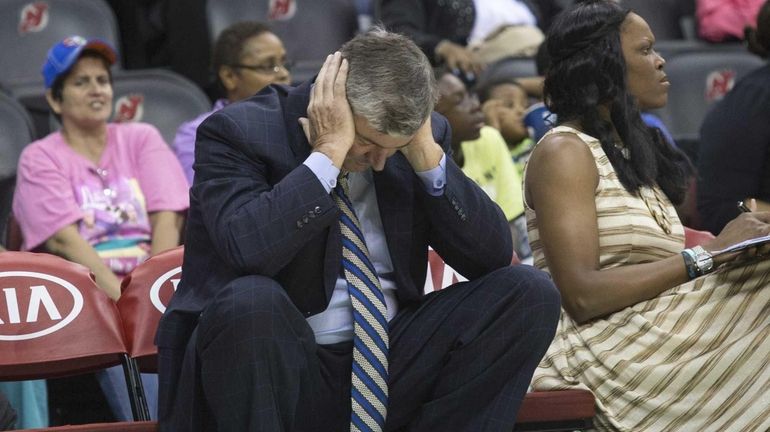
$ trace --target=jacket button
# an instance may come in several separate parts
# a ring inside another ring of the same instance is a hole
[[[323,211],[322,210],[320,206],[316,206],[313,211],[315,214],[319,214]]]
[[[302,228],[303,226],[303,225],[302,221],[298,221],[300,220],[296,221],[296,224],[297,228]]]

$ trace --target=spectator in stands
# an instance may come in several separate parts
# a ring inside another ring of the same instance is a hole
[[[770,63],[744,76],[707,115],[701,127],[698,164],[697,204],[703,228],[716,234],[729,222],[740,213],[735,203],[755,198],[758,209],[770,212],[770,123],[767,118],[770,111]],[[757,28],[748,32],[749,49],[767,60],[770,49],[770,2],[765,2],[759,14]]]
[[[88,267],[93,272],[97,285],[115,301],[120,296],[120,278],[149,256],[179,244],[184,211],[188,208],[188,193],[184,175],[175,157],[154,126],[138,123],[108,124],[112,109],[113,92],[110,66],[114,63],[116,54],[109,45],[100,40],[71,36],[54,45],[49,52],[42,71],[49,105],[62,124],[62,129],[28,145],[20,157],[13,206],[14,216],[19,223],[24,239],[23,250],[43,249]],[[117,367],[99,377],[117,418],[123,418],[122,413],[131,409],[120,410],[109,395],[113,390],[104,380],[113,378],[124,387],[121,368]],[[125,390],[115,393],[123,397]]]
[[[437,85],[439,93],[439,100],[434,109],[446,117],[452,130],[452,157],[465,174],[481,187],[502,210],[509,224],[515,252],[522,261],[532,255],[527,239],[523,202],[521,192],[521,178],[514,165],[503,137],[497,128],[484,125],[484,116],[476,96],[469,93],[461,80],[455,75],[444,69],[438,69],[437,74]]]
[[[450,69],[464,72],[468,76],[478,75],[485,65],[504,57],[516,55],[533,55],[543,39],[543,34],[537,26],[539,13],[536,5],[528,0],[508,0],[481,2],[470,0],[382,0],[380,8],[382,22],[391,30],[405,34],[414,40],[433,63],[444,63]]]
[[[765,0],[696,0],[696,13],[698,33],[701,38],[710,42],[718,42],[739,41],[743,39],[745,27],[756,27],[758,11]]]
[[[248,21],[235,24],[222,31],[215,44],[212,60],[212,68],[217,74],[219,83],[223,87],[226,97],[216,101],[211,112],[204,113],[180,126],[173,143],[174,150],[183,168],[189,184],[192,185],[194,173],[193,168],[196,131],[201,122],[212,113],[230,103],[250,97],[268,85],[274,83],[289,84],[290,76],[286,63],[286,52],[281,41],[265,24]]]
[[[525,121],[525,116],[529,107],[529,97],[526,91],[517,81],[502,80],[485,84],[478,90],[481,101],[486,123],[499,131],[504,139],[510,154],[521,177],[526,162],[532,149],[534,142],[530,135],[530,131]],[[538,123],[545,126],[544,120]]]
[[[545,96],[551,110],[558,115],[559,124],[537,144],[525,173],[525,203],[535,265],[550,272],[561,293],[564,312],[554,341],[531,382],[536,391],[573,388],[591,389],[597,400],[596,426],[599,430],[644,431],[768,429],[770,419],[765,396],[769,383],[770,345],[764,342],[770,322],[766,307],[770,299],[770,262],[766,247],[740,254],[714,255],[715,251],[742,240],[770,233],[770,213],[746,213],[733,220],[715,239],[685,250],[684,232],[671,203],[683,199],[688,171],[682,155],[644,125],[638,110],[663,107],[670,87],[663,68],[665,62],[654,49],[654,36],[643,18],[608,0],[586,0],[557,18],[546,41],[553,61],[545,79]]]
[[[228,106],[208,117],[198,129],[197,170],[192,190],[182,280],[160,323],[158,334],[161,386],[160,426],[173,431],[322,430],[511,430],[532,371],[550,340],[558,313],[558,297],[549,279],[530,266],[510,266],[512,251],[506,220],[499,208],[448,158],[451,136],[445,117],[431,113],[436,99],[435,79],[428,60],[409,38],[376,28],[347,42],[338,53],[328,56],[316,79],[297,87],[271,86],[252,99]],[[470,281],[423,296],[429,244]]]

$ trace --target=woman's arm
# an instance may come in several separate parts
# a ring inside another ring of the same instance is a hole
[[[151,244],[151,256],[164,251],[180,245],[181,229],[183,224],[184,218],[181,213],[172,211],[158,211],[149,213],[149,218],[151,226],[152,237]]]
[[[45,242],[46,249],[52,253],[66,259],[83,265],[89,268],[95,277],[96,284],[110,297],[114,300],[118,299],[120,295],[120,280],[103,262],[94,249],[79,233],[75,224],[71,224],[59,230]]]
[[[602,271],[599,266],[599,237],[594,194],[599,180],[593,156],[587,146],[576,136],[569,134],[555,134],[545,139],[537,146],[530,159],[527,171],[526,190],[528,202],[536,211],[540,236],[549,268],[562,295],[563,307],[575,321],[583,322],[606,315],[658,295],[662,292],[689,280],[682,255],[678,254],[655,262],[623,266]],[[767,234],[770,230],[770,213],[743,213],[730,223],[719,236],[703,246],[706,250],[713,251],[745,239]],[[733,258],[737,255],[716,257],[714,261],[715,267]]]
[[[582,322],[609,314],[644,300],[652,298],[664,291],[688,280],[683,258],[677,255],[652,263],[625,266],[608,270],[599,270],[599,238],[595,200],[595,192],[599,179],[593,156],[587,146],[576,136],[569,134],[556,134],[547,138],[537,146],[530,159],[526,181],[527,201],[536,211],[540,236],[549,268],[562,295],[563,306],[574,320]]]

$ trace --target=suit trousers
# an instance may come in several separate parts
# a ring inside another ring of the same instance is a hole
[[[459,283],[428,295],[419,303],[404,305],[389,324],[389,398],[386,431],[510,431],[534,370],[553,339],[560,311],[560,296],[547,274],[521,265],[502,268],[476,280]],[[193,391],[198,402],[193,414],[187,411],[167,425],[169,430],[266,431],[322,431],[337,432],[349,430],[352,342],[317,346],[312,330],[277,282],[261,276],[246,276],[233,281],[221,290],[215,299],[203,312],[185,355],[185,370],[195,369],[194,376],[182,375],[178,391]]]

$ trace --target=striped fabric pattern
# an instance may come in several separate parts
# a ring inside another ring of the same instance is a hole
[[[383,431],[387,412],[388,394],[388,356],[389,340],[387,330],[386,307],[383,293],[366,245],[360,225],[348,196],[348,184],[346,175],[338,178],[338,184],[334,191],[334,198],[341,211],[340,224],[342,234],[343,254],[343,268],[353,309],[354,327],[354,345],[352,371],[351,402],[351,431]]]
[[[535,390],[545,390],[578,388],[591,390],[597,398],[597,416],[595,423],[598,430],[629,431],[770,431],[770,276],[770,259],[734,262],[710,274],[673,288],[654,298],[585,324],[578,325],[563,311],[555,339],[534,375],[532,384]],[[604,269],[656,260],[678,254],[684,247],[683,229],[674,209],[659,189],[644,189],[645,199],[627,194],[597,139],[560,125],[549,133],[576,133],[593,152],[599,176],[599,183],[595,194],[600,242],[600,267]],[[528,229],[536,266],[549,271],[539,237],[536,212],[527,206]],[[652,211],[664,211],[672,223],[672,234],[666,234],[653,217]],[[656,208],[656,193],[663,202],[662,208]]]

